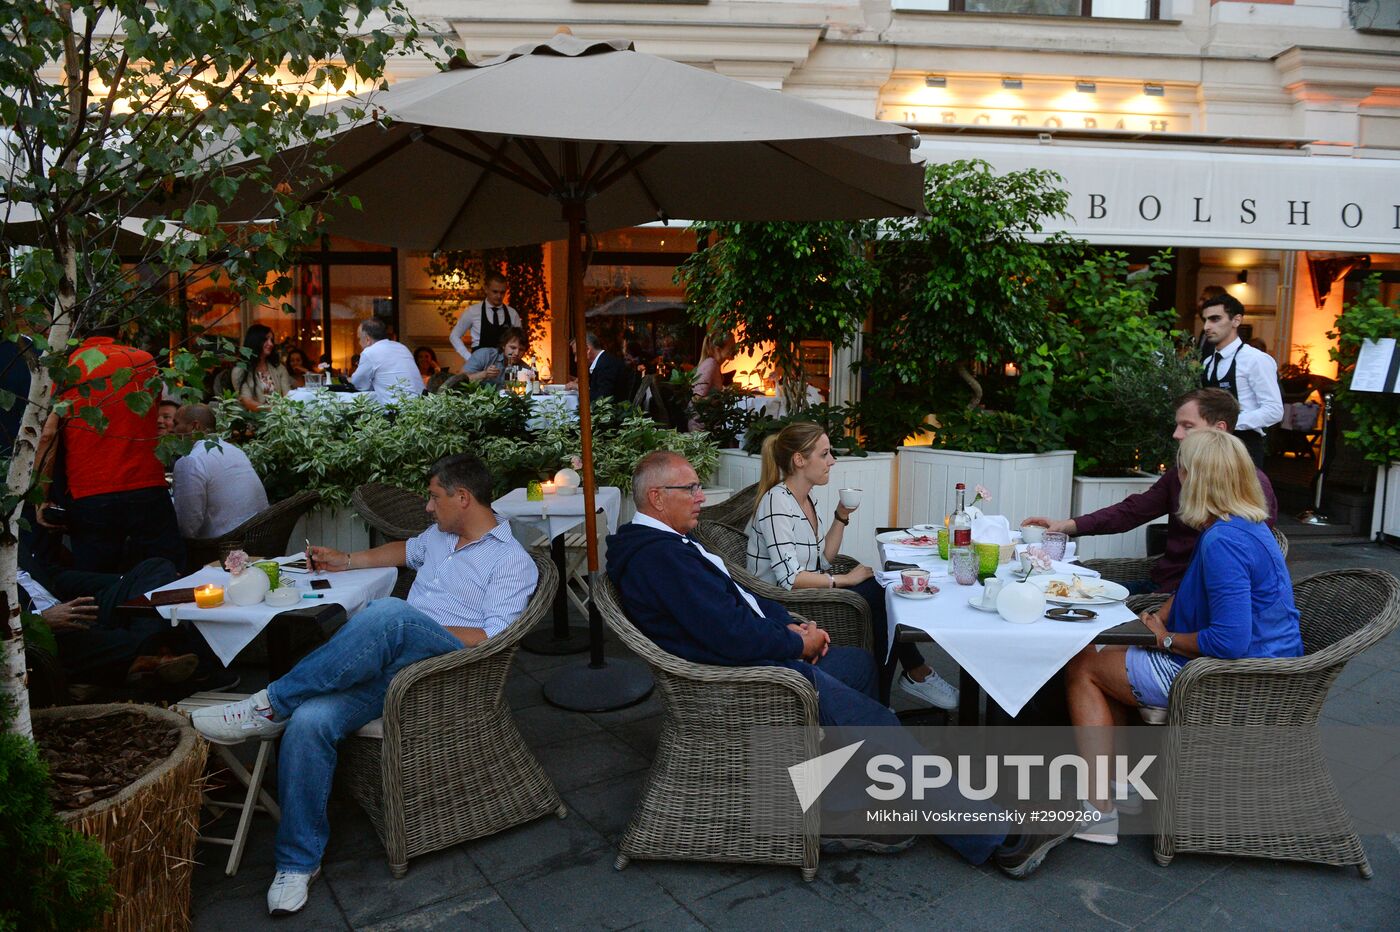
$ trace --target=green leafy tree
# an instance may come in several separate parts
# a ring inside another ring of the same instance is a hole
[[[926,216],[888,221],[874,251],[881,273],[883,312],[872,339],[871,375],[877,387],[939,381],[945,372],[953,371],[969,392],[967,407],[982,405],[985,392],[977,370],[1021,360],[1048,337],[1053,316],[1049,300],[1057,288],[1062,259],[1071,241],[1058,233],[1034,243],[1049,219],[1065,215],[1069,197],[1052,171],[1026,170],[998,176],[986,162],[976,160],[927,165],[925,188]]]
[[[277,299],[291,284],[278,274],[316,233],[317,211],[276,190],[262,159],[321,134],[336,119],[314,109],[308,91],[377,83],[389,55],[402,43],[417,46],[417,30],[399,0],[355,0],[346,4],[309,0],[184,0],[180,2],[9,0],[0,30],[0,162],[0,242],[6,243],[6,275],[0,278],[0,321],[4,339],[27,349],[16,358],[30,370],[28,396],[0,401],[24,405],[23,420],[7,467],[4,534],[0,534],[0,593],[15,606],[16,526],[21,500],[40,498],[34,472],[41,425],[73,410],[61,391],[76,382],[80,373],[67,359],[78,337],[101,325],[141,326],[148,332],[174,329],[171,295],[185,277],[212,269],[220,285],[242,298]],[[117,372],[103,385],[85,383],[82,394],[137,384],[124,401],[137,414],[149,410],[161,381],[201,384],[201,355],[184,348],[164,358],[156,373]],[[19,614],[10,611],[0,692],[15,698],[17,730],[29,732]],[[236,193],[263,199],[272,225],[221,227],[220,212]],[[26,205],[36,219],[19,230],[14,205]],[[80,415],[99,431],[106,419],[89,406]],[[104,361],[101,351],[88,351],[82,361],[89,370]],[[182,225],[180,235],[166,236],[166,220]],[[33,247],[13,250],[7,245],[22,239]],[[140,261],[123,265],[117,254]]]
[[[1346,304],[1327,337],[1338,344],[1329,353],[1339,366],[1336,402],[1349,412],[1355,421],[1356,429],[1344,431],[1344,438],[1359,451],[1367,462],[1383,467],[1400,461],[1400,395],[1351,391],[1349,385],[1363,341],[1400,337],[1400,307],[1387,304],[1380,296],[1380,276],[1372,275],[1363,282],[1355,298]]]
[[[746,345],[771,344],[761,364],[781,374],[789,411],[805,407],[805,377],[799,343],[805,339],[826,340],[839,347],[851,344],[867,316],[878,273],[867,257],[866,243],[874,230],[868,223],[828,222],[715,222],[698,224],[695,229],[701,247],[678,268],[676,278],[684,287],[692,321],[712,332],[725,331],[740,333]]]
[[[1053,321],[1051,340],[1036,349],[1035,360],[1046,365],[1026,367],[1033,385],[1037,373],[1048,367],[1055,374],[1050,382],[1050,410],[1060,419],[1066,443],[1077,451],[1077,471],[1116,474],[1139,467],[1154,470],[1172,457],[1172,400],[1198,384],[1199,366],[1181,341],[1185,335],[1175,329],[1176,313],[1171,307],[1152,308],[1159,280],[1171,270],[1170,252],[1156,253],[1143,268],[1132,269],[1126,254],[1116,251],[1089,254],[1064,273],[1059,297],[1065,312]]]

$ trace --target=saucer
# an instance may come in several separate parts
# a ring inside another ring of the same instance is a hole
[[[994,601],[989,604],[985,602],[983,596],[978,596],[969,599],[968,604],[971,607],[980,611],[991,613],[996,613],[997,609]]]
[[[895,586],[890,588],[898,596],[912,600],[925,600],[933,597],[938,591],[936,588],[931,586],[929,591],[923,592],[916,592]]]

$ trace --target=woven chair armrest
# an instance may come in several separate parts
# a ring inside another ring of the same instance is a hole
[[[400,670],[394,677],[386,693],[384,715],[386,719],[395,714],[410,692],[417,688],[422,681],[461,671],[504,650],[509,649],[515,645],[503,639],[489,638],[482,643],[416,662]]]
[[[1156,556],[1146,558],[1108,558],[1084,560],[1080,563],[1085,567],[1096,571],[1106,578],[1116,580],[1148,579],[1152,568],[1156,561]]]
[[[1245,658],[1237,660],[1198,658],[1187,663],[1172,685],[1169,707],[1169,725],[1233,725],[1298,724],[1312,721],[1340,661],[1325,661],[1318,654],[1295,658]]]
[[[835,589],[798,589],[788,590],[750,577],[740,581],[755,594],[779,602],[792,613],[799,613],[807,620],[812,621],[831,634],[835,646],[852,646],[870,650],[872,641],[872,625],[869,606],[863,597],[849,590]]]
[[[860,564],[857,559],[845,554],[837,554],[835,558],[831,561],[831,572],[838,575],[850,572]]]

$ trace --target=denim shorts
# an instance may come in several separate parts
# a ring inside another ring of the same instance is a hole
[[[1172,683],[1188,659],[1159,649],[1130,646],[1125,656],[1127,676],[1132,691],[1141,706],[1166,708]]]

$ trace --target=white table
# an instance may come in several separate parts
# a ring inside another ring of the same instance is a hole
[[[982,585],[961,586],[947,573],[947,564],[933,552],[912,561],[894,544],[892,556],[886,556],[886,545],[880,543],[880,566],[888,559],[917,563],[931,573],[930,582],[941,590],[929,600],[910,600],[885,591],[891,647],[898,627],[921,632],[940,645],[962,668],[964,697],[959,722],[970,723],[976,719],[962,717],[970,708],[975,709],[975,696],[968,697],[969,680],[979,686],[1011,716],[1017,715],[1025,705],[1072,657],[1110,628],[1136,620],[1136,615],[1122,603],[1091,606],[1099,617],[1087,622],[1041,620],[1024,626],[1007,622],[998,615],[973,608],[967,603],[974,598],[981,599]],[[998,569],[999,577],[1019,576],[1010,563]],[[1082,576],[1099,575],[1080,566],[1073,569]]]
[[[373,600],[386,597],[392,592],[397,579],[397,570],[391,566],[331,573],[297,574],[282,572],[282,580],[309,594],[315,591],[324,597],[317,599],[303,599],[300,606],[277,607],[262,603],[246,606],[236,606],[229,602],[217,608],[204,609],[190,603],[157,607],[159,614],[173,624],[183,621],[192,622],[225,667],[277,616],[285,612],[337,604],[344,608],[348,619]],[[231,574],[220,568],[204,567],[194,573],[151,592],[199,586],[210,583],[227,587]],[[311,590],[310,583],[314,578],[330,581],[330,589]],[[304,553],[277,559],[281,563],[302,559]],[[245,572],[262,572],[251,565]]]
[[[530,396],[531,416],[526,425],[531,430],[538,430],[544,427],[546,418],[556,418],[562,416],[574,421],[578,420],[579,397],[577,391],[566,391],[534,395]]]
[[[289,399],[308,404],[317,404],[352,403],[356,398],[363,397],[375,398],[374,393],[362,392],[332,391],[328,389],[315,389],[302,387],[291,390],[287,395]]]

